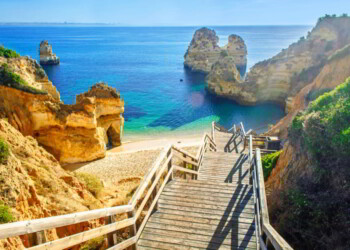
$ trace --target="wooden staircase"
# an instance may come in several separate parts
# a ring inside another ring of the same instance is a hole
[[[36,244],[29,249],[38,250],[67,249],[97,237],[104,236],[110,250],[135,248],[140,249],[273,249],[292,249],[284,239],[270,226],[260,155],[260,149],[253,149],[252,136],[246,133],[241,122],[239,129],[234,126],[228,130],[213,122],[211,136],[204,134],[200,148],[196,156],[172,145],[165,147],[135,192],[127,205],[99,209],[71,214],[26,221],[22,221],[0,225],[0,239],[4,239],[23,235],[34,234]],[[46,230],[73,225],[78,223],[97,220],[106,222],[102,226],[52,241],[47,241]],[[129,226],[129,236],[125,240],[117,237],[118,230],[123,230]],[[175,164],[174,158],[181,161],[181,167]]]
[[[255,230],[255,219],[253,189],[250,183],[250,165],[248,161],[248,156],[237,152],[242,151],[240,137],[235,136],[231,133],[214,130],[214,137],[216,141],[216,151],[208,151],[204,153],[197,180],[173,180],[167,184],[158,201],[158,209],[150,218],[138,242],[138,249],[257,249]],[[234,145],[240,149],[235,151]]]

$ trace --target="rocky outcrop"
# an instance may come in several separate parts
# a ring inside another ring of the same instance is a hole
[[[52,154],[62,163],[73,163],[89,161],[104,157],[106,153],[106,144],[110,144],[114,146],[120,145],[124,121],[122,114],[124,111],[124,102],[114,88],[111,88],[104,84],[100,83],[95,85],[87,93],[77,96],[77,102],[73,105],[66,105],[61,102],[48,93],[35,94],[11,87],[0,85],[0,112],[1,116],[7,118],[10,124],[20,131],[24,135],[29,135],[34,137],[46,150]],[[31,85],[38,86],[41,90],[40,82],[36,82]],[[9,61],[8,68],[13,69],[13,64]]]
[[[52,51],[52,45],[49,44],[48,41],[42,41],[40,44],[39,52],[40,54],[40,64],[45,65],[56,65],[60,63],[60,59]]]
[[[13,72],[20,76],[30,87],[47,92],[53,98],[58,101],[60,100],[60,95],[56,88],[48,78],[45,72],[42,68],[37,62],[37,61],[28,57],[10,58],[0,57],[0,66],[4,64],[8,64]]]
[[[197,72],[201,72],[207,74],[211,71],[212,65],[218,61],[220,57],[231,56],[236,66],[241,70],[244,76],[247,61],[246,57],[247,51],[245,44],[242,38],[236,35],[229,36],[228,43],[226,46],[222,47],[218,46],[219,39],[215,31],[207,28],[202,28],[197,30],[194,35],[186,53],[184,57],[185,58],[184,65],[193,71]]]
[[[93,209],[102,208],[103,204],[91,194],[75,175],[62,169],[57,160],[43,148],[39,146],[37,140],[29,136],[25,137],[17,130],[4,120],[0,118],[0,138],[8,145],[10,152],[7,162],[0,164],[0,202],[10,208],[10,212],[13,216],[15,221],[34,219],[65,214]],[[64,236],[69,231],[71,233],[77,233],[93,227],[99,222],[93,221],[88,222],[73,225],[69,228],[60,228],[56,230],[47,230],[45,234],[49,240],[54,240]],[[21,249],[31,246],[33,241],[32,235],[24,236],[0,240],[0,249]]]
[[[244,105],[253,105],[265,102],[274,102],[284,106],[291,103],[291,98],[294,98],[298,93],[303,88],[314,81],[327,63],[329,57],[339,49],[343,48],[350,43],[350,18],[346,17],[328,17],[320,20],[306,38],[301,38],[298,42],[291,45],[272,58],[262,62],[258,63],[251,68],[246,77],[244,82],[231,81],[231,86],[226,85],[229,89],[218,92],[215,92],[219,95],[223,95]],[[218,85],[219,83],[210,81],[210,85]],[[214,88],[209,86],[210,90]]]
[[[208,87],[209,91],[217,94],[223,96],[230,96],[231,93],[234,92],[235,84],[232,83],[238,83],[242,82],[241,80],[240,73],[236,67],[234,62],[234,58],[230,56],[221,57],[216,63],[214,63],[210,72],[207,77]]]
[[[282,138],[287,138],[288,131],[287,130],[288,127],[297,113],[305,109],[309,103],[308,97],[311,93],[325,89],[330,89],[334,88],[345,81],[350,75],[350,53],[345,53],[347,48],[350,47],[349,45],[342,49],[335,52],[331,55],[320,72],[312,82],[304,87],[293,97],[287,98],[286,109],[286,116],[283,118],[268,131],[267,134],[272,135],[278,135]]]

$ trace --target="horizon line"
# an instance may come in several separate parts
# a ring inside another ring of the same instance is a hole
[[[35,25],[46,26],[44,25],[51,26],[49,25],[56,26],[77,26],[81,25],[86,26],[99,26],[122,27],[204,27],[209,26],[213,27],[234,26],[312,26],[315,24],[203,24],[181,25],[164,24],[148,25],[131,25],[127,24],[109,23],[97,23],[77,22],[0,22],[0,26],[11,25]]]

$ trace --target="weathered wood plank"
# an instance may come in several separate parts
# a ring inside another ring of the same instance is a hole
[[[262,228],[268,237],[268,238],[274,247],[278,250],[291,250],[293,249],[279,234],[270,224],[264,223],[263,222]]]
[[[175,153],[176,157],[185,162],[193,165],[194,166],[198,166],[198,163],[191,160],[182,156],[182,155],[176,152]]]
[[[120,221],[87,231],[63,238],[43,244],[29,248],[29,249],[34,250],[56,250],[67,248],[95,238],[107,234],[134,224],[135,221],[134,218],[130,218],[122,221]]]
[[[172,149],[175,151],[176,151],[181,154],[184,154],[189,157],[194,161],[197,162],[197,158],[190,153],[182,149],[177,147],[174,145],[172,145]]]
[[[163,191],[163,196],[178,197],[185,197],[191,199],[200,199],[206,201],[211,201],[215,202],[216,201],[221,203],[226,202],[228,202],[235,199],[239,199],[240,197],[239,195],[233,195],[225,196],[219,195],[213,196],[209,196],[206,194],[202,194],[194,193],[196,194],[188,193],[180,193]],[[242,196],[242,197],[245,201],[253,204],[254,202],[252,196],[247,196],[246,195]]]
[[[14,223],[0,225],[0,239],[22,235],[24,235],[53,228],[61,227],[82,222],[109,216],[112,215],[124,213],[132,211],[132,206],[127,205],[115,207],[99,209],[88,211],[70,214],[39,219],[34,220],[14,222]]]
[[[162,214],[177,215],[183,217],[183,220],[188,220],[186,219],[190,217],[197,218],[207,220],[213,220],[211,219],[218,220],[225,220],[236,221],[240,223],[253,223],[255,219],[254,216],[246,217],[239,216],[238,214],[224,214],[220,215],[214,214],[200,213],[188,211],[178,210],[169,209],[165,208],[160,208],[153,216],[157,217],[156,216],[156,214]],[[207,223],[202,222],[206,225]]]
[[[226,211],[228,208],[218,205],[202,204],[201,202],[200,204],[177,201],[159,199],[159,204],[164,204],[180,206],[198,208],[211,209],[219,211],[222,210]],[[246,206],[244,205],[246,204],[237,203],[233,203],[235,204],[230,204],[229,208],[230,208],[232,210],[244,210],[245,213],[254,213],[254,209],[252,207]]]
[[[154,208],[157,203],[160,196],[170,177],[172,174],[173,170],[172,167],[164,179],[163,183],[162,184],[159,189],[157,194],[150,206],[148,211],[143,220],[138,230],[136,237],[137,239],[139,238],[141,233],[147,222]]]
[[[197,186],[204,187],[208,187],[220,189],[220,190],[225,189],[230,189],[234,190],[238,187],[236,186],[243,187],[243,185],[239,186],[239,184],[227,183],[223,183],[211,182],[195,180],[195,181],[190,180],[178,179],[173,182],[170,183],[175,183],[184,184],[190,186],[199,187]],[[250,187],[248,184],[247,187]]]
[[[176,244],[183,246],[195,247],[207,249],[212,249],[216,250],[220,248],[221,249],[235,249],[235,246],[232,246],[220,244],[209,242],[204,242],[192,240],[178,238],[170,237],[164,237],[161,235],[144,234],[142,240],[147,240],[165,243]],[[174,248],[170,248],[168,249],[172,249]]]
[[[171,145],[167,146],[166,146],[155,161],[143,180],[140,185],[135,192],[128,204],[133,206],[132,207],[134,208],[136,204],[137,204],[152,178],[160,166],[161,162],[167,157],[169,150],[171,150]]]
[[[175,188],[183,189],[183,191],[196,191],[207,192],[208,194],[209,195],[215,193],[222,193],[233,194],[232,190],[225,189],[225,190],[220,189],[218,190],[213,188],[203,187],[193,187],[193,185],[190,189],[186,184],[179,184],[175,183],[177,184],[169,184],[167,188],[167,190],[171,190],[171,189]],[[253,192],[252,188],[248,185],[242,185],[242,186],[236,189],[234,193],[246,192],[247,194]]]
[[[136,219],[138,219],[140,215],[144,208],[144,207],[148,201],[152,193],[160,179],[164,172],[167,168],[168,167],[168,163],[171,161],[172,157],[172,153],[170,153],[169,157],[168,157],[166,162],[164,163],[162,167],[157,174],[157,175],[151,186],[148,191],[142,202],[137,210],[136,215]]]
[[[165,202],[169,201],[186,202],[191,203],[191,202],[199,204],[211,205],[215,205],[216,204],[225,207],[235,204],[237,202],[236,199],[232,199],[232,200],[226,202],[218,201],[219,200],[214,201],[197,199],[193,198],[194,197],[189,198],[183,197],[165,196],[161,196],[159,200],[161,200]],[[254,204],[245,201],[241,201],[237,203],[242,206],[247,207],[253,208],[254,206]]]
[[[146,239],[152,239],[153,235],[175,238],[198,241],[209,244],[218,244],[221,246],[230,246],[234,247],[241,246],[253,248],[256,247],[256,242],[253,241],[252,238],[253,237],[244,239],[233,236],[230,234],[220,233],[214,234],[210,236],[193,233],[185,233],[177,231],[164,230],[160,230],[155,228],[146,228],[143,233],[141,238]]]
[[[196,171],[185,168],[175,165],[173,165],[174,170],[175,170],[188,173],[198,175],[198,172]]]
[[[176,220],[167,219],[154,217],[152,216],[149,221],[150,222],[155,223],[166,224],[176,226],[180,226],[185,228],[198,229],[206,230],[211,231],[216,231],[218,226],[222,228],[227,228],[227,230],[232,232],[235,233],[241,234],[254,235],[254,224],[242,223],[238,223],[234,221],[219,221],[218,224],[207,224],[192,222]]]
[[[252,218],[248,218],[228,217],[224,217],[216,216],[216,218],[203,218],[189,215],[185,216],[175,214],[171,214],[162,212],[157,212],[152,215],[152,217],[166,219],[170,220],[183,221],[198,223],[201,223],[211,225],[218,225],[223,221],[229,221],[233,223],[239,224],[243,223],[248,224],[254,224],[254,219]]]
[[[254,218],[254,214],[252,213],[245,213],[245,211],[241,209],[226,211],[222,210],[218,210],[214,211],[210,209],[202,208],[188,207],[176,205],[164,204],[159,204],[159,211],[163,208],[167,209],[171,209],[175,210],[184,211],[194,212],[206,214],[218,215],[222,216],[227,215],[238,216],[248,218]]]
[[[136,244],[137,241],[137,237],[135,236],[133,237],[128,239],[122,242],[115,246],[109,248],[106,250],[119,250],[124,249],[134,244]]]

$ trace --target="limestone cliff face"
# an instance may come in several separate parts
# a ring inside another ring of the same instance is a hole
[[[240,83],[235,81],[231,83],[234,87],[230,87],[230,91],[223,91],[224,95],[244,105],[253,105],[264,102],[273,102],[290,107],[291,99],[295,97],[300,90],[313,81],[323,68],[327,62],[327,58],[337,50],[342,48],[350,43],[350,18],[344,17],[326,18],[318,22],[311,32],[308,35],[306,39],[301,39],[284,50],[272,58],[254,65],[247,74],[245,81]],[[230,93],[229,97],[225,93]],[[216,94],[220,95],[221,91]]]
[[[40,58],[40,64],[45,65],[56,65],[60,63],[60,59],[53,53],[52,49],[52,45],[49,44],[48,41],[42,41],[40,44],[39,50]]]
[[[211,69],[213,64],[218,61],[221,56],[230,55],[234,60],[236,66],[245,71],[247,50],[244,42],[242,38],[236,35],[231,35],[227,45],[221,48],[218,44],[219,38],[214,30],[211,30],[207,28],[202,28],[197,30],[194,35],[186,53],[184,57],[185,58],[184,65],[193,71],[208,74]]]
[[[24,135],[29,135],[33,137],[62,163],[76,163],[89,161],[104,157],[106,153],[106,144],[110,144],[116,146],[121,144],[121,138],[124,120],[122,114],[124,111],[124,102],[120,97],[116,90],[103,84],[97,84],[86,93],[78,96],[76,104],[72,105],[66,105],[61,102],[50,94],[36,94],[30,93],[17,89],[5,86],[0,86],[0,112],[2,117],[8,118],[9,123],[17,129]],[[28,70],[20,69],[29,73],[25,79],[34,79],[32,67],[28,67]],[[33,80],[32,86],[43,89],[39,82]],[[13,69],[18,62],[7,61],[10,68]],[[29,60],[20,58],[25,61]]]
[[[31,86],[31,87],[48,92],[48,94],[52,96],[55,100],[60,101],[60,95],[56,88],[48,78],[45,72],[37,62],[37,61],[28,57],[8,58],[0,57],[0,66],[4,64],[8,64],[12,71],[17,74]]]
[[[33,219],[47,217],[100,208],[104,205],[90,193],[85,187],[73,174],[62,169],[57,160],[43,148],[39,146],[37,140],[29,136],[25,137],[17,130],[4,120],[0,118],[0,136],[8,145],[11,152],[6,164],[0,164],[0,198],[1,202],[9,207],[16,221]],[[67,232],[76,233],[83,231],[94,226],[98,222],[93,221],[74,225],[69,228],[61,228],[57,230],[47,230],[46,233],[48,240],[54,240],[67,235]],[[0,240],[0,249],[21,249],[32,246],[33,240],[30,235]]]
[[[288,110],[288,114],[270,129],[266,134],[274,135],[278,135],[283,138],[287,138],[287,129],[290,124],[295,116],[298,112],[303,110],[307,107],[308,103],[307,97],[311,92],[324,89],[334,88],[338,85],[344,82],[350,75],[350,53],[345,52],[350,46],[346,46],[346,47],[333,53],[327,61],[324,66],[320,72],[312,82],[304,87],[293,97],[289,97],[286,103],[286,107]]]

